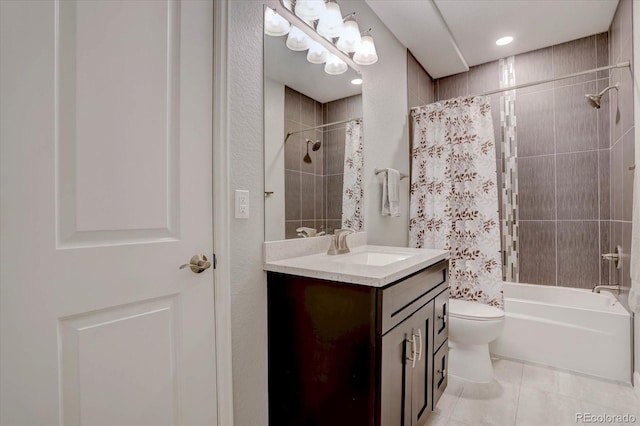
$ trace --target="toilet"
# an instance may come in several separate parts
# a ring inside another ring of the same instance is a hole
[[[493,377],[493,368],[490,358],[488,344],[500,336],[504,325],[504,310],[476,302],[456,299],[449,299],[449,355],[448,366],[449,374],[467,381],[485,383],[492,381]]]

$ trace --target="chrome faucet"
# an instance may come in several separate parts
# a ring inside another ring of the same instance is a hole
[[[297,235],[299,237],[305,238],[317,236],[317,230],[313,228],[305,227],[300,227],[296,229]]]
[[[346,238],[350,233],[355,233],[355,229],[347,228],[335,230],[333,235],[331,236],[331,240],[329,249],[327,252],[328,255],[332,255],[345,254],[350,252],[347,243]]]
[[[323,236],[327,233],[323,232],[325,231],[319,232],[314,228],[306,227],[300,227],[296,229],[297,235],[298,237],[303,238],[314,237],[319,236]]]
[[[602,289],[603,290],[608,290],[617,291],[618,293],[622,290],[622,286],[618,285],[597,285],[591,290],[595,293],[600,293]]]

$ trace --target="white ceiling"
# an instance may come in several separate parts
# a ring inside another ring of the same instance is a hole
[[[407,46],[432,77],[438,78],[466,71],[469,67],[501,58],[565,42],[608,30],[619,0],[365,0],[403,45]],[[495,46],[495,40],[506,35],[514,36],[514,42],[506,46]]]

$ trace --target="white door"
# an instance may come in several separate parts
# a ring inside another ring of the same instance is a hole
[[[3,426],[96,425],[115,426],[216,425],[216,390],[213,268],[198,274],[178,267],[196,254],[212,255],[212,63],[213,6],[211,1],[117,0],[69,1],[1,1],[0,6],[0,222],[1,227],[0,338],[0,422]]]

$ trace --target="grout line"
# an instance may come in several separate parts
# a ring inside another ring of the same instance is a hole
[[[597,153],[601,151],[605,151],[610,149],[608,148],[601,148],[603,149],[598,148],[598,149],[578,151],[563,152],[559,153],[547,154],[534,155],[526,156],[519,156],[518,159],[540,158],[554,156],[566,155],[586,153]],[[555,147],[555,140],[554,142],[554,149]]]
[[[561,219],[557,220],[553,219],[520,219],[519,222],[595,222],[606,221],[608,220],[590,219]],[[630,222],[623,222],[626,223],[632,223]]]
[[[598,202],[597,206],[598,216],[598,243],[599,255],[605,252],[602,247],[602,243],[601,204],[601,181],[600,158],[600,154],[599,150],[596,157],[597,165],[597,186]],[[599,257],[598,262],[598,277],[597,281],[600,285],[605,284],[602,282],[603,270],[603,262]],[[596,131],[598,148],[601,145],[600,140],[600,134],[599,129],[600,125],[598,117],[598,113],[596,113]],[[597,53],[597,37],[594,37],[596,46],[596,65],[598,56]],[[599,89],[596,83],[596,91]]]
[[[554,82],[553,86],[554,90],[554,95],[552,100],[554,139],[554,184],[555,206],[555,236],[554,234],[556,268],[555,269],[555,286],[559,286],[559,261],[558,238],[558,196],[557,173],[557,139],[556,118],[556,114],[555,91],[556,87]],[[554,58],[555,46],[552,49],[552,58],[551,62],[552,74],[555,76]]]

